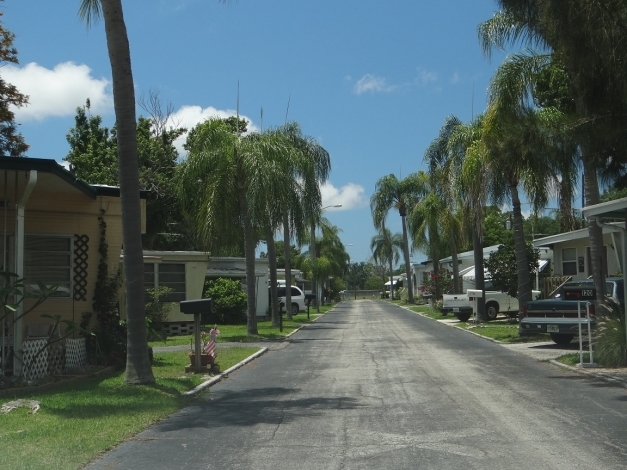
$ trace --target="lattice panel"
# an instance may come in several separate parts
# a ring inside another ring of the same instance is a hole
[[[58,375],[62,373],[64,368],[65,360],[65,352],[64,341],[59,341],[61,342],[54,343],[48,346],[47,350],[48,354],[48,375]]]
[[[73,289],[73,294],[74,300],[81,301],[86,301],[87,287],[88,284],[87,279],[88,257],[89,245],[89,237],[86,235],[82,235],[74,234],[74,273],[73,280],[74,284]]]
[[[37,340],[29,340],[23,342],[23,364],[24,378],[27,380],[36,380],[48,376],[48,351],[46,350],[42,351],[33,363],[33,359],[41,349],[45,347],[47,340],[45,339],[39,339]]]
[[[87,365],[87,355],[85,338],[80,338],[76,339],[67,339],[66,342],[65,365],[65,370],[70,370],[79,368]]]

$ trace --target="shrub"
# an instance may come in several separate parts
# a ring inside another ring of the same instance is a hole
[[[400,289],[399,294],[400,300],[403,302],[401,303],[407,304],[409,296],[408,295],[408,289],[404,287]]]
[[[217,323],[224,324],[231,324],[246,323],[247,295],[242,291],[240,281],[223,278],[206,281],[203,296],[203,298],[213,298],[213,310],[212,315],[203,320],[205,324]]]
[[[617,367],[627,365],[627,356],[625,326],[624,316],[619,305],[613,302],[609,309],[602,315],[597,315],[597,322],[594,341],[595,359],[598,363],[606,367]]]

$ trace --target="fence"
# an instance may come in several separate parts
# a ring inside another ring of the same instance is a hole
[[[26,340],[23,342],[22,351],[24,378],[29,381],[36,380],[49,376],[61,374],[63,372],[76,369],[87,365],[87,358],[85,338],[71,339],[69,338],[46,346],[47,339]]]

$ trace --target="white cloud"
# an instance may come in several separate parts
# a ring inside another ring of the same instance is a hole
[[[188,106],[183,106],[171,116],[171,121],[174,126],[187,128],[189,131],[198,124],[212,117],[226,118],[238,115],[236,110],[219,110],[211,106],[206,108],[195,105]],[[181,156],[187,154],[183,146],[186,141],[188,133],[184,133],[173,143]],[[259,128],[253,124],[249,118],[241,114],[239,119],[245,119],[248,124],[247,128],[249,132],[258,132]]]
[[[331,183],[327,183],[321,185],[322,207],[330,206],[334,205],[341,204],[342,208],[336,208],[330,207],[326,210],[333,211],[345,210],[354,208],[367,206],[368,202],[365,196],[365,190],[362,186],[353,183],[349,183],[339,188],[334,187]]]
[[[15,85],[20,92],[29,96],[29,105],[15,109],[16,119],[25,121],[32,120],[42,120],[49,117],[56,117],[74,115],[77,107],[84,105],[87,98],[90,99],[92,112],[102,114],[111,110],[113,102],[111,92],[110,82],[104,78],[96,79],[91,74],[91,69],[85,65],[78,65],[71,62],[60,63],[50,70],[33,62],[20,67],[11,64],[4,66],[2,76],[7,82]]]
[[[461,79],[461,78],[458,72],[456,71],[455,71],[452,76],[450,80],[451,85],[452,84],[456,84],[460,83]]]
[[[438,76],[437,73],[431,71],[427,71],[420,68],[418,68],[417,71],[418,73],[417,82],[422,85],[426,85],[430,83],[436,82],[438,80]]]
[[[395,87],[387,84],[385,78],[381,77],[377,77],[371,74],[365,74],[362,78],[358,80],[354,87],[354,92],[357,94],[361,94],[367,92],[375,93],[378,92],[388,92],[393,91]]]

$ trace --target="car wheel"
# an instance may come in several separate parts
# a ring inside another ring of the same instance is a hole
[[[456,312],[455,315],[460,322],[464,322],[468,321],[471,315],[471,313],[467,312]]]
[[[493,302],[489,302],[486,306],[486,316],[488,321],[495,320],[497,317],[499,308],[497,303]]]
[[[299,312],[299,308],[298,304],[294,304],[296,303],[292,304],[292,308],[291,311],[292,315],[297,315]]]
[[[570,343],[574,337],[574,335],[570,334],[564,334],[550,333],[550,338],[551,336],[552,341],[559,345],[566,345]]]

